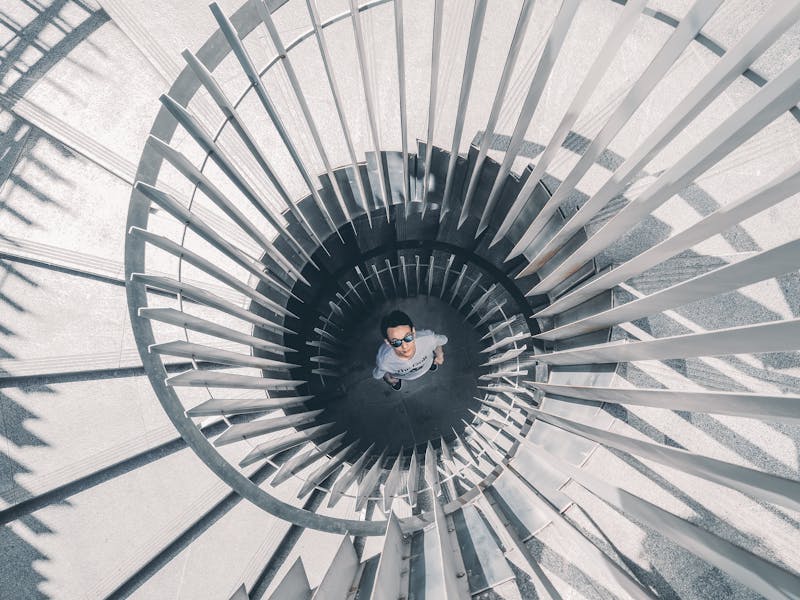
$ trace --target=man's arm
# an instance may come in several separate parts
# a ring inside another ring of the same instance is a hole
[[[446,336],[439,334],[435,334],[437,345],[434,350],[434,364],[440,365],[444,363],[444,358],[443,345],[447,344],[448,340]]]
[[[376,357],[376,365],[372,373],[373,379],[381,379],[388,380],[392,379],[391,383],[396,382],[396,379],[392,378],[389,373],[384,367],[386,354],[382,346],[378,350]]]
[[[441,344],[434,349],[434,363],[438,365],[443,364],[444,360],[444,353]]]
[[[380,366],[376,366],[373,372],[373,378],[378,379],[384,379],[387,383],[394,384],[399,380],[392,376],[387,372],[381,369]]]

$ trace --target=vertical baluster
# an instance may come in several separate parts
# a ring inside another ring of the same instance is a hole
[[[504,307],[507,301],[505,299],[500,302],[493,305],[480,319],[474,326],[476,328],[481,326],[489,320],[490,318]]]
[[[501,329],[512,324],[517,319],[518,315],[515,314],[501,322],[494,324],[484,336],[482,336],[481,340],[485,340],[491,337]],[[510,332],[513,333],[513,330]]]
[[[489,147],[494,138],[494,132],[502,107],[507,95],[507,91],[529,22],[535,0],[524,0],[517,21],[511,44],[504,65],[498,86],[484,131],[476,161],[469,181],[468,188],[461,210],[458,226],[460,228],[466,220],[479,182],[483,164],[488,153]]]
[[[340,307],[335,303],[331,301],[328,302],[328,303],[332,311],[337,315],[342,318],[344,317],[344,314]]]
[[[384,484],[383,497],[383,502],[384,512],[388,512],[401,484],[402,475],[403,449],[401,448],[396,459]]]
[[[485,15],[487,0],[475,0],[463,73],[452,143],[440,212],[440,223],[448,210],[447,206],[453,189],[457,161],[472,83]]]
[[[282,56],[282,63],[294,95],[299,105],[306,124],[311,135],[328,177],[330,184],[344,217],[351,225],[357,235],[355,225],[347,207],[342,193],[315,122],[307,103],[293,67],[291,59],[281,39],[276,27],[264,2],[256,2],[256,8],[268,32],[278,54]]]
[[[356,265],[354,268],[361,281],[364,286],[367,293],[369,294],[370,302],[374,301],[374,296],[373,292],[360,268]]]
[[[424,475],[426,482],[430,487],[434,495],[437,496],[441,495],[441,489],[437,465],[438,457],[429,440],[426,447],[425,458]]]
[[[337,330],[341,332],[342,330],[338,325],[329,319],[324,315],[318,315],[318,319],[323,325],[326,329]]]
[[[385,263],[387,267],[387,270],[389,274],[395,296],[399,296],[397,284],[392,270],[393,268],[391,264],[389,259],[385,259]]]
[[[375,264],[371,264],[371,268],[374,274],[381,292],[385,300],[389,299],[384,287],[383,283],[381,280],[379,273]]]
[[[385,207],[387,223],[390,219],[390,205],[391,201],[390,194],[386,181],[380,147],[381,145],[375,113],[375,105],[372,93],[372,86],[367,65],[367,53],[365,47],[360,13],[358,7],[358,0],[349,0],[350,10],[355,36],[359,64],[365,96],[368,120],[374,148],[376,164],[380,187],[380,193]]]
[[[451,254],[446,264],[444,273],[443,280],[439,296],[440,299],[443,299],[443,297],[447,283],[447,282],[452,265],[456,255]]]
[[[344,242],[326,206],[317,189],[316,185],[302,159],[275,107],[262,81],[256,68],[239,37],[235,28],[216,3],[211,3],[210,9],[255,91],[261,103],[277,130],[295,165],[311,193],[319,209],[333,231],[337,232],[340,238]]]
[[[406,268],[405,257],[401,255],[400,258],[401,268],[406,297],[410,297],[408,282],[407,273]]]
[[[367,303],[364,300],[358,292],[353,284],[348,280],[347,279],[346,284],[351,292],[355,295],[362,304],[366,306]]]
[[[335,295],[339,300],[342,303],[349,309],[354,308],[350,302],[346,299],[346,297],[339,292],[336,292]]]
[[[499,198],[513,162],[520,150],[524,141],[524,135],[528,128],[571,24],[580,2],[579,0],[564,0],[551,28],[546,44],[539,61],[503,159],[483,211],[475,236],[480,235],[488,226],[489,218]]]
[[[396,39],[396,50],[398,74],[401,139],[403,178],[403,199],[407,210],[410,199],[410,179],[408,167],[408,147],[406,93],[404,40],[403,5],[403,0],[394,0],[394,15]]]
[[[277,191],[279,196],[307,233],[319,246],[324,248],[321,240],[299,208],[292,200],[287,189],[276,173],[265,154],[255,140],[236,109],[211,73],[200,60],[187,50],[183,51],[182,56],[214,100],[273,185]]]
[[[409,467],[407,474],[407,488],[409,505],[413,507],[416,506],[417,501],[418,479],[418,461],[415,447],[412,451]]]
[[[415,255],[416,269],[416,290],[415,294],[418,296],[420,292],[420,259],[419,255]]]
[[[441,44],[443,0],[435,0],[431,63],[431,73],[428,112],[426,151],[424,166],[422,201],[422,213],[423,219],[427,208],[428,182],[432,160],[433,140],[435,125],[435,115],[438,85],[440,48]]]
[[[476,278],[468,289],[462,301],[459,305],[457,309],[459,312],[463,308],[477,286],[482,277],[483,273],[478,273]]]
[[[365,211],[370,227],[372,226],[372,216],[365,187],[358,163],[350,129],[346,120],[340,92],[333,71],[331,60],[316,4],[316,0],[306,0],[307,7],[313,27],[328,81],[334,100],[339,120],[343,133],[362,206]]]
[[[334,344],[340,344],[340,340],[335,336],[328,332],[323,329],[317,328],[315,326],[314,331],[316,333],[330,342]]]
[[[432,289],[434,274],[434,263],[435,257],[431,253],[429,262],[427,282],[427,296],[430,297]]]
[[[450,299],[449,304],[452,305],[458,292],[459,291],[467,271],[467,264],[464,264],[459,274],[453,289]]]

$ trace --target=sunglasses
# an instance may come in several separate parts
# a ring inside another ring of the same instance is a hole
[[[410,343],[414,341],[415,337],[413,333],[410,333],[401,339],[393,339],[389,340],[389,344],[394,348],[398,348],[404,343]]]

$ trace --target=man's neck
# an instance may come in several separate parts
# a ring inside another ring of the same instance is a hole
[[[415,348],[413,353],[408,357],[405,357],[395,352],[395,355],[402,360],[406,360],[404,361],[410,360],[415,356],[416,352],[416,348]]]

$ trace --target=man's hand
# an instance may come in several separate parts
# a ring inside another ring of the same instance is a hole
[[[434,364],[438,365],[442,365],[444,362],[444,355],[443,350],[439,346],[434,352],[434,361],[433,359]]]
[[[399,379],[393,377],[387,373],[383,375],[384,380],[391,385],[392,385],[396,384],[399,380]]]

